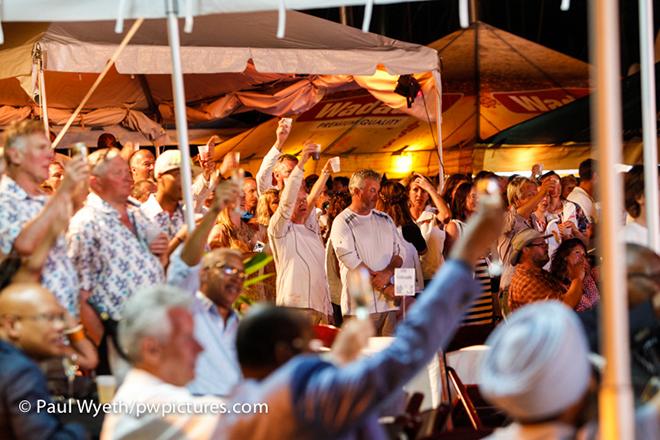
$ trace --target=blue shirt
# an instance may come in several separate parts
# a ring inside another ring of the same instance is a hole
[[[293,359],[261,383],[247,381],[237,389],[232,398],[233,402],[268,403],[268,414],[255,414],[227,415],[228,438],[245,439],[293,438],[297,439],[362,438],[376,439],[388,437],[377,422],[378,409],[437,354],[451,339],[471,302],[479,295],[480,288],[473,278],[473,269],[458,261],[448,261],[440,270],[408,314],[407,319],[399,324],[395,339],[388,348],[372,356],[352,363],[340,369],[314,356],[300,356]]]
[[[242,379],[242,375],[239,364],[235,344],[239,321],[238,316],[233,310],[226,322],[220,314],[212,301],[199,291],[199,275],[201,264],[189,267],[181,258],[182,244],[171,254],[167,277],[167,284],[178,287],[195,296],[192,308],[195,324],[194,334],[196,339],[205,350],[197,357],[195,379],[186,386],[192,394],[201,395],[227,396]]]
[[[46,385],[46,379],[38,366],[21,351],[7,342],[0,340],[0,438],[9,440],[17,439],[83,439],[88,437],[80,425],[64,425],[55,414],[49,414],[44,408],[37,412],[37,402],[41,400],[51,402]],[[29,409],[24,412],[25,406],[24,401],[30,402]]]
[[[195,373],[195,378],[187,387],[192,394],[201,395],[227,396],[243,378],[238,361],[235,343],[239,321],[237,314],[232,311],[226,322],[219,313],[214,303],[200,292],[197,292],[196,299],[193,309],[195,325],[195,337],[205,350],[197,358]]]

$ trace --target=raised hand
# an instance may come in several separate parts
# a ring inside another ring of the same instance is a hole
[[[281,118],[278,123],[278,126],[276,132],[277,144],[280,149],[286,141],[288,137],[291,130],[292,120],[291,118]]]
[[[82,156],[78,156],[68,161],[64,166],[64,175],[58,193],[73,195],[81,186],[85,186],[89,180],[90,170],[86,160]]]
[[[229,180],[220,183],[215,190],[215,197],[211,208],[215,211],[219,212],[227,206],[232,205],[237,205],[240,194],[240,189],[237,184]]]

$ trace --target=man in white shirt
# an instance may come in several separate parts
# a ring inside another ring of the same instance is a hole
[[[597,222],[598,218],[598,211],[594,197],[598,183],[597,162],[592,159],[587,159],[579,164],[579,173],[580,181],[579,186],[575,187],[572,192],[568,195],[567,200],[575,203],[580,206],[591,224]]]
[[[150,195],[146,202],[142,204],[141,209],[143,214],[150,220],[158,224],[163,232],[165,232],[170,240],[172,240],[185,223],[182,199],[182,187],[180,170],[181,158],[181,152],[178,150],[167,150],[160,155],[156,161],[154,171],[155,176],[157,183],[157,192]]]
[[[624,175],[624,201],[625,208],[629,216],[627,224],[623,228],[623,236],[626,243],[634,243],[643,246],[648,246],[647,206],[646,205],[645,194],[644,165],[635,165]],[[660,175],[660,167],[657,168]]]
[[[281,190],[284,184],[284,181],[289,175],[298,162],[298,160],[295,156],[288,154],[282,154],[281,150],[289,135],[291,128],[291,120],[288,118],[281,118],[278,123],[278,127],[276,131],[276,142],[264,157],[256,176],[258,194],[260,195],[270,188],[277,188]]]
[[[325,251],[321,241],[318,223],[313,211],[313,203],[308,202],[308,196],[303,182],[304,166],[309,159],[313,149],[306,146],[296,167],[291,172],[282,191],[278,208],[270,220],[268,230],[269,242],[272,248],[277,274],[277,291],[276,302],[278,306],[294,307],[302,310],[310,317],[313,324],[329,322],[329,318],[332,314],[329,295],[328,283],[324,268]]]
[[[184,386],[194,378],[196,360],[202,348],[195,338],[193,316],[190,311],[193,297],[175,288],[166,286],[155,286],[143,290],[127,301],[123,318],[119,325],[120,343],[127,355],[132,366],[113,401],[113,407],[118,409],[106,415],[101,434],[102,439],[141,438],[149,439],[208,438],[223,438],[221,428],[223,419],[219,417],[221,400],[211,397],[194,397]],[[140,414],[136,413],[138,403],[151,406],[150,410]]]
[[[351,204],[335,218],[329,238],[339,262],[342,285],[341,302],[342,312],[345,316],[355,314],[347,286],[348,271],[362,266],[368,269],[372,278],[373,296],[369,309],[378,336],[388,336],[393,334],[396,322],[396,311],[399,307],[394,304],[393,285],[394,269],[402,266],[404,254],[402,239],[392,219],[386,214],[374,209],[379,193],[381,176],[373,170],[363,169],[355,172],[350,179],[349,188],[352,198]]]

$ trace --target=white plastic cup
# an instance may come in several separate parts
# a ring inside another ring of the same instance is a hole
[[[334,157],[330,159],[330,164],[333,172],[336,173],[340,171],[340,157]]]
[[[150,244],[163,232],[160,227],[154,224],[151,224],[146,227],[145,233],[146,237],[145,238],[147,243]]]
[[[114,397],[116,391],[117,383],[116,378],[111,375],[98,375],[96,379],[98,398],[100,404],[110,403]]]

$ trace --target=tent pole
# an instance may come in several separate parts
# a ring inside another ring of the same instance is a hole
[[[646,215],[646,221],[648,232],[648,238],[647,247],[660,254],[660,220],[658,216],[659,209],[658,202],[658,173],[656,100],[655,79],[654,46],[653,5],[651,0],[639,0],[639,27],[641,66],[641,77],[643,128],[644,171]]]
[[[595,86],[591,101],[592,115],[592,125],[595,129],[595,143],[597,150],[592,153],[598,157],[599,195],[601,202],[601,211],[598,236],[602,261],[602,307],[600,317],[601,349],[606,361],[602,382],[599,392],[599,430],[604,440],[629,439],[634,438],[633,411],[629,357],[629,336],[625,257],[623,244],[620,238],[620,216],[623,198],[621,177],[615,170],[615,164],[620,163],[622,146],[618,10],[618,0],[591,0],[589,4],[590,30],[590,50]]]
[[[176,3],[176,0],[165,0],[166,4],[168,33],[168,38],[171,50],[172,64],[172,85],[174,93],[174,104],[178,143],[178,147],[181,153],[181,173],[183,192],[185,207],[185,218],[189,233],[193,231],[195,225],[192,192],[192,185],[190,155],[188,139],[188,131],[186,113],[186,107],[185,94],[181,62],[179,32]]]
[[[44,126],[45,134],[48,140],[50,137],[50,133],[47,103],[45,81],[44,73],[43,68],[43,58],[41,50],[39,48],[37,64],[38,72],[39,98],[39,102],[41,109],[41,115]]]
[[[436,93],[435,92],[436,110],[436,120],[437,142],[437,150],[439,161],[439,178],[438,191],[442,193],[444,186],[444,177],[445,171],[442,147],[442,86],[440,72],[438,69],[434,69],[432,72]]]
[[[97,78],[92,86],[68,120],[63,128],[52,143],[52,147],[55,148],[59,143],[91,96],[98,87],[118,58],[125,47],[130,41],[145,19],[140,18],[135,21],[107,63],[103,70]]]

